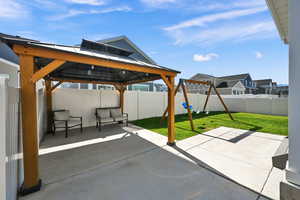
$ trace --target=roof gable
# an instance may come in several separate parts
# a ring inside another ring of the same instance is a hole
[[[237,80],[231,80],[229,81],[224,81],[218,84],[217,88],[227,88],[240,87],[245,88],[241,81]]]
[[[125,36],[120,36],[118,37],[110,38],[97,41],[102,43],[109,44],[113,46],[128,50],[133,52],[133,54],[129,56],[131,57],[151,64],[155,64],[157,63],[153,60],[145,53],[130,40]]]
[[[207,74],[196,73],[198,74],[196,74],[189,79],[196,80],[207,79],[211,79],[215,77],[212,76]]]

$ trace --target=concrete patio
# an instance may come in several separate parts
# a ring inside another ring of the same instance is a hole
[[[145,199],[199,199],[212,200],[216,199],[229,200],[250,200],[279,199],[279,182],[283,179],[284,171],[272,168],[271,158],[284,137],[268,134],[223,127],[178,142],[176,147],[166,146],[167,138],[163,136],[135,126],[125,127],[113,125],[108,125],[99,133],[95,127],[85,128],[83,133],[75,129],[70,132],[69,138],[64,138],[64,133],[58,133],[54,136],[48,134],[42,143],[39,154],[40,166],[40,174],[43,181],[42,191],[20,198],[24,200],[53,200],[62,199],[67,200],[98,199],[110,200],[121,199],[136,200]]]

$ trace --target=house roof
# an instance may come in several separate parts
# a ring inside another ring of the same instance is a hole
[[[218,77],[218,79],[231,80],[238,80],[245,79],[249,76],[251,75],[248,73],[244,73],[246,74],[241,74],[226,76]]]
[[[215,77],[207,74],[198,73],[196,74],[189,79],[194,80],[196,80],[209,78],[213,78]]]
[[[105,43],[109,43],[121,40],[125,40],[129,45],[143,56],[147,60],[152,64],[156,64],[156,62],[152,59],[143,51],[137,46],[126,36],[122,35],[123,36],[119,36],[110,38],[97,41],[98,42]]]
[[[288,4],[288,0],[266,0],[268,6],[271,12],[276,25],[282,40],[286,43],[288,43]]]
[[[121,49],[109,46],[110,51],[106,51],[107,46],[100,43],[91,42],[84,46],[85,41],[84,39],[81,46],[71,46],[56,44],[44,43],[33,40],[24,39],[17,37],[5,36],[0,38],[3,42],[7,43],[11,47],[16,44],[28,47],[51,50],[57,52],[72,54],[115,62],[122,64],[140,66],[142,70],[135,71],[130,69],[126,70],[117,68],[110,68],[103,66],[96,66],[75,62],[66,62],[57,69],[49,74],[49,78],[56,79],[70,80],[75,78],[79,80],[93,81],[110,82],[122,83],[127,84],[131,82],[139,80],[139,81],[160,79],[160,75],[158,74],[144,72],[145,67],[166,72],[177,73],[181,72],[155,64],[151,64],[125,56],[131,52],[122,51]],[[52,58],[36,57],[36,66],[40,69],[52,62]],[[148,71],[154,71],[149,69]]]

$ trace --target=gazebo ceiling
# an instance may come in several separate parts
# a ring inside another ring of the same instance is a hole
[[[181,72],[157,65],[147,63],[130,57],[132,53],[130,51],[102,43],[85,40],[82,40],[81,46],[70,46],[51,44],[6,37],[2,37],[2,40],[12,47],[16,45],[25,47],[25,52],[31,50],[35,53],[35,49],[50,50],[52,52],[64,53],[83,56],[89,58],[95,58],[103,61],[113,62],[114,67],[110,67],[98,64],[94,65],[78,59],[74,60],[68,60],[46,76],[43,78],[47,79],[68,81],[75,80],[91,81],[96,82],[128,84],[138,82],[142,82],[161,79],[161,74],[168,75],[169,74],[175,75]],[[43,55],[35,54],[35,63],[38,69],[40,70],[55,60],[50,54]],[[128,67],[121,67],[123,65],[134,66],[134,68]],[[120,68],[118,68],[118,63],[120,64]]]

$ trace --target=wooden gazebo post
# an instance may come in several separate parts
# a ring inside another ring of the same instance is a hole
[[[45,82],[46,98],[47,115],[47,130],[49,134],[52,130],[51,129],[51,121],[52,119],[51,120],[52,115],[51,117],[52,107],[52,97],[51,84],[51,80],[46,80]]]
[[[34,60],[33,56],[25,55],[20,54],[20,66],[21,88],[22,127],[23,151],[24,173],[24,182],[20,191],[21,194],[24,195],[40,190],[41,184],[41,180],[39,179],[38,164],[38,148],[37,125],[36,90],[36,86],[35,82],[32,82],[31,79],[35,71]]]
[[[174,82],[175,77],[173,76],[165,77],[167,76],[161,75],[162,78],[168,87],[168,140],[167,144],[171,146],[175,145],[175,95]]]
[[[126,86],[124,85],[115,85],[116,88],[119,92],[119,101],[122,114],[123,112],[124,114],[124,95],[126,88]]]

